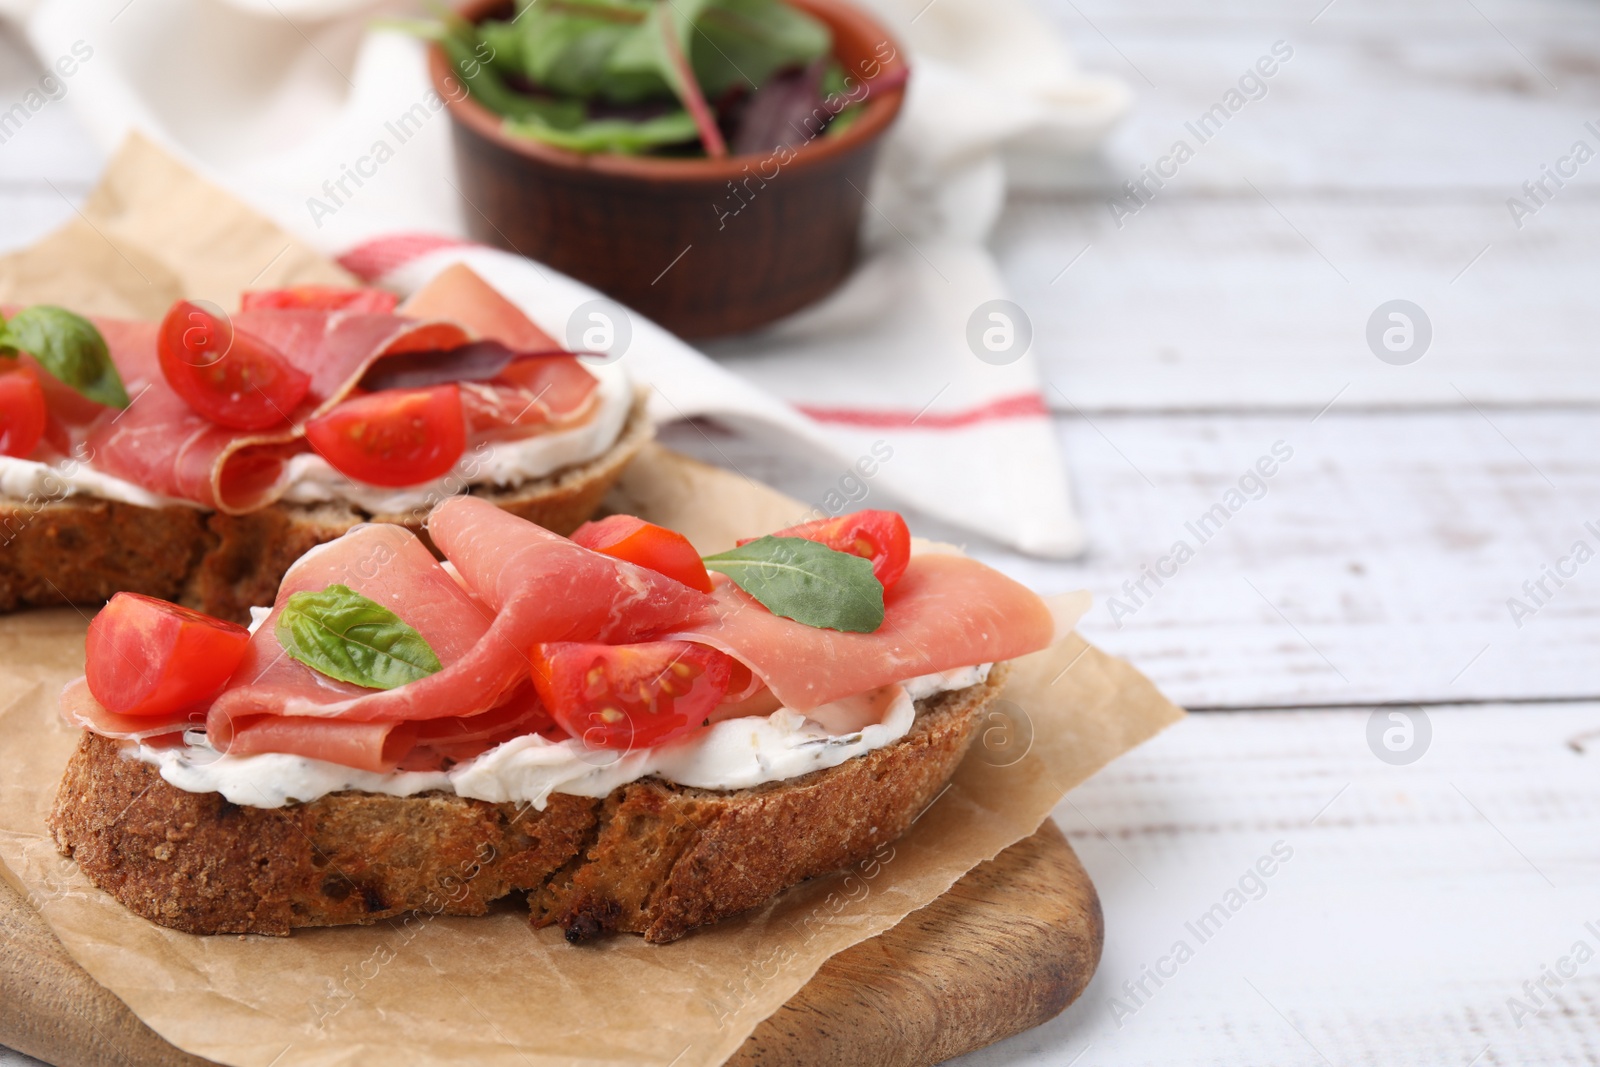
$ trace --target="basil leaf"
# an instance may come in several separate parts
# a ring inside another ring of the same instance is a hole
[[[89,320],[59,307],[40,305],[21,310],[5,326],[0,343],[29,353],[52,375],[91,400],[113,407],[126,408],[130,401],[103,337]]]
[[[388,609],[339,583],[318,592],[304,591],[291,595],[276,623],[275,635],[287,655],[330,677],[369,688],[386,690],[424,678],[443,669],[440,661],[421,634]]]
[[[815,627],[862,633],[875,632],[884,621],[883,585],[876,578],[869,560],[801,538],[766,536],[730,551],[704,558],[707,568],[724,574],[773,613]]]

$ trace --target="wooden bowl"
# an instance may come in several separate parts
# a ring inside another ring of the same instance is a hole
[[[905,63],[900,47],[873,18],[842,0],[789,0],[832,28],[836,56],[853,78],[880,67],[879,82],[893,87],[868,92],[860,117],[837,136],[822,136],[795,150],[787,163],[769,153],[704,160],[577,153],[502,132],[501,118],[461,91],[442,49],[431,46],[429,64],[434,87],[448,103],[468,230],[475,239],[531,257],[585,282],[685,337],[709,337],[753,330],[817,300],[839,286],[857,261],[859,224],[878,143],[903,104]],[[510,13],[509,0],[467,0],[457,11],[472,22]]]

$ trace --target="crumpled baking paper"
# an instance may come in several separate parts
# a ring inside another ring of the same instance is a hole
[[[44,820],[77,736],[55,714],[56,694],[81,669],[88,612],[67,608],[0,617],[0,873],[34,903],[72,957],[167,1041],[190,1053],[237,1067],[325,1067],[380,1063],[439,1065],[703,1067],[722,1063],[833,954],[884,931],[942,894],[968,870],[1036,830],[1067,790],[1182,715],[1142,674],[1071,635],[1054,647],[1017,661],[1006,692],[953,781],[904,837],[855,867],[796,887],[759,909],[658,947],[624,935],[579,948],[566,945],[559,929],[530,930],[523,906],[508,902],[481,919],[419,915],[371,926],[299,931],[289,938],[185,935],[138,919],[92,885],[53,848]],[[57,302],[86,312],[156,317],[178,296],[231,301],[242,288],[342,280],[342,274],[268,222],[204,182],[112,169],[79,218],[33,248],[0,260],[0,303]],[[706,552],[799,520],[804,506],[741,477],[651,447],[629,470],[610,503],[682,530]]]

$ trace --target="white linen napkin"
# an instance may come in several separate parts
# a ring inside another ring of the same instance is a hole
[[[903,114],[886,143],[867,202],[864,264],[836,294],[764,332],[714,344],[715,362],[638,315],[629,315],[633,339],[623,358],[636,376],[656,387],[654,414],[663,422],[702,417],[784,447],[799,445],[822,470],[872,470],[873,487],[904,506],[1031,554],[1066,557],[1084,544],[1032,353],[1022,350],[1030,330],[1002,307],[998,319],[979,306],[1007,295],[994,262],[982,244],[1005,198],[1007,158],[1033,184],[1049,181],[1052,167],[1094,145],[1128,105],[1121,83],[1079,75],[1059,37],[1018,0],[868,0],[910,50],[913,73]],[[376,16],[413,13],[411,4],[373,0],[0,0],[1,9],[22,20],[42,65],[75,56],[62,80],[81,121],[108,151],[135,128],[369,280],[404,291],[457,257],[484,272],[555,336],[565,337],[568,316],[595,292],[528,259],[467,245],[446,118],[430,88],[418,40],[370,25]],[[381,140],[390,156],[331,212],[325,187]],[[429,116],[401,142],[392,121],[420,101]]]

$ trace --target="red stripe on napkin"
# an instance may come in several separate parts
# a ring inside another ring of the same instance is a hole
[[[963,410],[914,412],[905,410],[823,407],[796,404],[799,410],[818,422],[872,428],[956,429],[988,422],[1049,416],[1049,411],[1040,392],[1030,392],[1001,398],[979,406]]]

